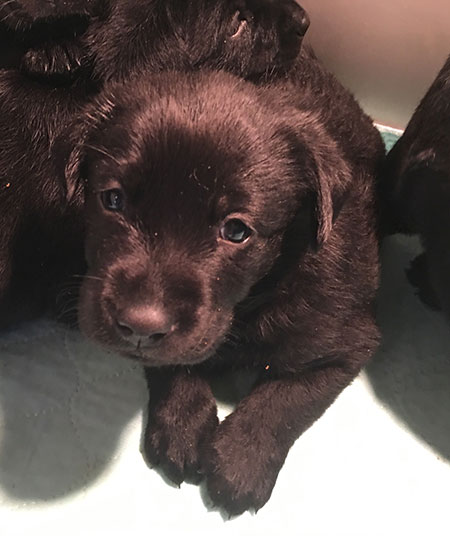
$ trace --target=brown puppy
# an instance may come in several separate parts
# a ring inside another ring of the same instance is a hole
[[[260,88],[223,73],[188,75],[170,73],[111,87],[88,113],[90,119],[67,165],[68,188],[75,191],[81,178],[86,182],[87,256],[89,268],[82,287],[79,315],[82,330],[96,341],[146,364],[151,397],[144,452],[151,463],[159,464],[176,483],[204,472],[212,501],[232,514],[263,506],[269,498],[280,469],[292,444],[327,408],[357,374],[378,345],[378,332],[372,312],[378,281],[378,249],[375,220],[374,175],[384,152],[379,134],[348,92],[306,52],[290,80]],[[210,372],[245,366],[259,373],[255,387],[222,424],[217,421],[216,404],[205,376]]]
[[[56,87],[49,86],[49,80],[29,76],[17,70],[0,70],[0,329],[54,308],[61,287],[72,275],[84,273],[83,236],[83,221],[79,213],[83,199],[74,197],[67,201],[64,185],[58,180],[52,153],[55,141],[73,120],[83,114],[84,105],[95,97],[105,79],[128,79],[140,72],[157,72],[165,68],[195,70],[200,67],[221,68],[255,80],[265,76],[267,72],[280,74],[289,68],[299,51],[308,23],[305,11],[292,0],[277,2],[270,0],[199,0],[187,2],[175,0],[110,0],[101,14],[89,19],[89,25],[77,42],[85,51],[90,69],[79,71],[77,76]],[[34,15],[39,11],[35,3],[22,1]],[[64,9],[81,9],[82,2],[69,2]],[[62,310],[74,304],[74,297],[69,294],[69,305],[62,299]],[[2,5],[9,10],[13,4],[6,2]]]
[[[414,260],[408,273],[409,280],[418,288],[419,294],[423,301],[434,307],[443,309],[450,319],[450,116],[450,57],[416,110],[404,133],[387,157],[386,168],[383,177],[381,197],[383,201],[386,232],[400,232],[419,235],[425,248],[425,253]]]

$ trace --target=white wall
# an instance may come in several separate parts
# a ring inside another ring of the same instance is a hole
[[[450,53],[450,0],[298,0],[311,16],[311,26],[308,36],[318,55],[346,86],[352,90],[365,108],[378,122],[400,128],[404,126],[421,98]]]

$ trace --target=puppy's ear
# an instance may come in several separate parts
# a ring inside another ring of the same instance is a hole
[[[76,200],[84,199],[84,193],[86,177],[84,173],[85,169],[84,167],[86,154],[86,150],[94,133],[101,125],[104,121],[110,117],[115,107],[111,97],[106,95],[102,98],[97,100],[86,107],[81,116],[74,121],[56,143],[53,151],[57,174],[61,181],[67,202],[70,203]]]
[[[315,227],[314,232],[315,245],[318,249],[328,240],[335,221],[345,201],[347,191],[351,183],[351,170],[336,142],[330,136],[318,121],[308,114],[298,118],[300,127],[295,130],[291,130],[288,136],[290,141],[291,153],[294,158],[298,180],[302,182],[301,190],[306,189],[313,192],[315,201],[314,214]]]

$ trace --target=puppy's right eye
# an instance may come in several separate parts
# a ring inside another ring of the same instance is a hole
[[[116,188],[101,192],[101,200],[103,205],[106,210],[111,211],[116,211],[114,212],[122,211],[124,207],[124,195],[121,189]]]
[[[224,240],[237,244],[246,242],[252,233],[252,231],[244,222],[239,219],[235,218],[231,218],[222,223],[220,230],[220,237]]]

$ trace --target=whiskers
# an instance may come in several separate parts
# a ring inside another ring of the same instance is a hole
[[[85,275],[73,275],[72,277],[83,280],[83,279],[87,279],[100,281],[104,281],[104,278],[102,277],[89,275],[87,274]],[[81,285],[82,284],[82,280],[79,284]]]
[[[104,148],[88,144],[86,144],[82,145],[86,148],[103,155],[110,159],[116,164],[119,166],[123,163],[122,162],[112,154],[105,149]]]
[[[76,328],[78,324],[77,322],[79,294],[81,284],[81,280],[79,281],[71,281],[61,286],[57,294],[55,303],[56,311],[56,320],[65,324],[72,328]]]

